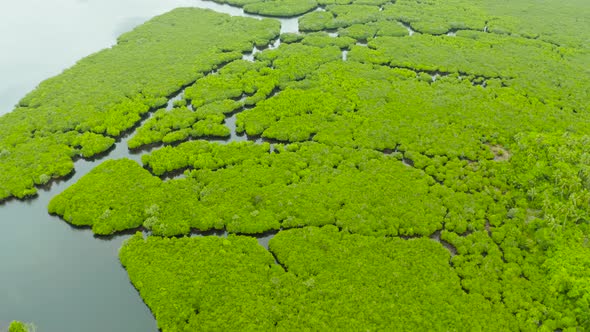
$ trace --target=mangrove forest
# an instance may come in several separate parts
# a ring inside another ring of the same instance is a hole
[[[590,331],[590,6],[586,1],[464,0],[214,0],[241,9],[254,17],[237,17],[197,8],[178,8],[155,18],[118,37],[116,45],[84,58],[24,96],[12,112],[0,117],[0,200],[33,200],[38,191],[74,173],[76,160],[102,159],[99,165],[50,200],[46,210],[74,227],[89,228],[99,238],[131,233],[118,252],[121,265],[163,332],[212,330],[437,331]],[[123,136],[129,136],[125,149],[142,159],[107,157]],[[298,17],[298,31],[282,31],[280,18]],[[9,331],[25,331],[16,321]]]

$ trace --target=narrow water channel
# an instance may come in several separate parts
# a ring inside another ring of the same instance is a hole
[[[47,213],[48,202],[99,164],[108,159],[128,158],[141,162],[141,153],[129,153],[126,142],[133,134],[122,138],[108,154],[96,160],[79,160],[75,162],[75,172],[71,177],[54,183],[47,189],[40,189],[37,197],[25,201],[11,200],[0,204],[0,331],[6,328],[12,319],[34,323],[40,332],[116,331],[141,332],[157,331],[156,323],[151,313],[129,281],[127,274],[118,261],[118,250],[128,235],[121,235],[110,238],[96,238],[88,228],[76,228]],[[65,48],[52,56],[67,59],[62,61],[41,60],[38,55],[30,59],[38,64],[34,67],[14,65],[17,70],[0,78],[1,115],[11,110],[6,101],[13,105],[40,81],[72,65],[72,58],[78,59],[113,44],[117,36],[152,17],[180,6],[191,6],[211,9],[236,16],[261,17],[244,13],[242,9],[200,0],[145,1],[140,8],[130,1],[109,0],[101,2],[77,0],[62,0],[58,8],[43,5],[43,15],[50,17],[52,23],[63,17],[65,22],[74,24],[68,29],[86,31],[84,17],[99,16],[97,9],[112,14],[102,24],[104,31],[92,31],[94,38],[83,37],[95,42],[80,50],[75,47]],[[37,30],[37,39],[49,33],[56,44],[75,45],[76,41],[72,34],[59,34],[63,27],[52,32],[43,30],[48,20],[34,21],[26,19],[28,32],[23,32],[23,37]],[[281,32],[298,32],[297,18],[281,19]],[[226,119],[226,125],[233,129],[231,140],[246,140],[245,136],[235,135],[235,114]],[[11,53],[27,54],[26,42],[14,43]],[[0,57],[0,69],[11,67],[11,56]],[[271,234],[258,239],[267,248]],[[40,71],[45,76],[39,77],[32,74],[40,66],[46,66]],[[72,12],[81,18],[68,22]],[[15,7],[25,7],[31,0],[25,0]],[[31,2],[29,8],[37,8]],[[270,46],[278,47],[278,42]],[[173,101],[182,96],[174,96]]]

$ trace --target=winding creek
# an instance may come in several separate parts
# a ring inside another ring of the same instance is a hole
[[[11,200],[0,204],[0,267],[0,331],[13,319],[34,323],[40,331],[84,332],[103,331],[157,331],[156,321],[129,280],[118,259],[118,249],[129,234],[105,238],[94,237],[88,228],[75,228],[47,213],[48,202],[96,166],[106,160],[126,157],[140,162],[142,153],[129,153],[126,143],[132,134],[120,139],[107,155],[93,160],[80,159],[75,162],[75,173],[67,179],[53,183],[50,188],[40,189],[38,197],[25,201]],[[3,45],[11,45],[11,53],[0,58],[2,72],[9,74],[0,76],[0,115],[9,112],[14,104],[41,80],[57,74],[80,58],[113,44],[117,36],[152,17],[180,6],[191,6],[211,9],[236,16],[261,17],[244,13],[242,9],[200,0],[144,1],[140,3],[125,1],[59,0],[59,6],[39,5],[33,0],[25,0],[0,15],[0,21],[11,14],[46,17],[38,20],[26,19],[27,27],[18,43],[18,32],[14,41],[0,39]],[[281,32],[298,32],[297,18],[281,19]],[[40,59],[41,49],[31,50],[30,42],[40,42],[39,49],[46,44],[71,46],[54,51],[49,47]],[[230,140],[243,140],[248,138],[235,135],[235,114],[225,120],[232,131]],[[268,241],[274,234],[265,234],[258,239],[261,245],[268,247]],[[99,23],[85,20],[89,17],[105,19]],[[14,61],[19,54],[23,54],[24,61]],[[48,24],[63,19],[59,24]],[[39,40],[49,35],[48,40]],[[269,47],[278,47],[277,42]],[[7,19],[3,25],[12,22]]]

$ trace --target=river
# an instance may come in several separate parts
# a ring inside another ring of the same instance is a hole
[[[75,174],[68,179],[54,184],[48,189],[40,190],[38,197],[25,201],[11,200],[0,205],[0,331],[6,328],[12,319],[35,323],[38,332],[78,332],[109,331],[142,332],[157,331],[156,323],[151,313],[129,281],[128,276],[118,261],[118,248],[129,235],[121,235],[106,239],[96,238],[89,229],[74,228],[58,218],[47,214],[47,205],[50,199],[61,192],[105,159],[127,157],[138,160],[140,155],[129,155],[126,146],[127,137],[121,140],[107,156],[95,161],[79,160],[75,163]],[[58,74],[84,56],[114,44],[117,36],[155,16],[181,6],[207,8],[237,16],[246,16],[241,9],[199,0],[57,0],[49,2],[38,0],[22,0],[3,5],[0,14],[0,44],[3,50],[0,54],[0,115],[9,112],[14,104],[41,81]],[[298,31],[297,19],[281,19],[283,33]],[[261,244],[265,245],[268,239],[262,237]]]

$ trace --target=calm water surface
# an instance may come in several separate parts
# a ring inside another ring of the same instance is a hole
[[[94,238],[90,230],[73,228],[58,218],[47,215],[47,205],[50,199],[64,190],[105,159],[126,157],[139,161],[141,155],[129,155],[124,138],[108,156],[96,161],[78,160],[75,165],[76,172],[71,178],[52,185],[50,189],[40,190],[37,198],[25,201],[11,200],[0,205],[0,332],[14,319],[34,323],[38,332],[118,331],[133,332],[157,331],[155,320],[129,281],[126,273],[118,261],[118,249],[129,234],[107,239]],[[208,8],[234,15],[246,16],[241,9],[199,0],[58,0],[51,1],[33,0],[20,0],[3,4],[0,13],[0,44],[3,50],[0,54],[0,115],[11,111],[15,103],[44,79],[58,74],[84,56],[113,45],[117,36],[155,16],[180,6]],[[298,31],[297,19],[281,20],[283,33]]]

